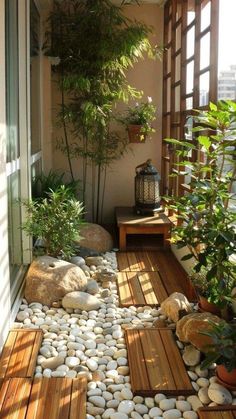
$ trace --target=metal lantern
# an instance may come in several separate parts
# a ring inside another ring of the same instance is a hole
[[[135,212],[138,214],[149,215],[153,215],[160,210],[160,203],[159,184],[161,177],[157,170],[152,164],[151,158],[146,161],[146,162],[136,167],[135,186]]]

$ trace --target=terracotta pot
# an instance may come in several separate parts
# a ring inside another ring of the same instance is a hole
[[[216,370],[217,376],[221,382],[231,387],[235,387],[236,385],[236,368],[235,368],[230,372],[228,372],[224,365],[218,365]]]
[[[143,125],[130,125],[127,127],[129,139],[130,144],[131,143],[145,143],[146,137],[146,135],[141,132],[142,126]]]
[[[208,299],[202,296],[199,296],[199,311],[205,312],[209,312],[216,315],[220,316],[221,314],[221,312],[217,305],[213,303],[211,303],[207,300]]]

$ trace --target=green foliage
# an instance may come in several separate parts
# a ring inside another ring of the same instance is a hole
[[[236,178],[236,150],[236,104],[229,101],[221,101],[216,105],[210,104],[210,110],[198,112],[194,119],[196,125],[193,131],[196,135],[194,142],[189,141],[167,140],[175,149],[179,160],[176,166],[176,171],[172,176],[182,176],[187,173],[186,168],[191,170],[190,192],[180,197],[167,197],[171,209],[175,211],[181,223],[174,228],[172,242],[176,243],[179,248],[188,246],[191,255],[195,260],[195,271],[200,273],[202,269],[207,269],[206,280],[208,284],[209,300],[223,306],[227,304],[228,298],[236,280],[236,266],[231,260],[232,255],[236,253],[236,241],[235,224],[236,220],[235,201],[235,195],[231,189]],[[199,159],[195,162],[190,160],[192,152],[199,157],[200,153],[204,153],[204,159]]]
[[[64,181],[65,173],[60,173],[50,170],[48,174],[42,173],[34,177],[32,181],[32,197],[35,201],[35,199],[43,199],[48,197],[48,192],[57,190],[60,186],[65,185],[66,190],[69,196],[76,198],[78,194],[79,181],[74,181],[68,182]]]
[[[56,190],[48,193],[48,197],[38,201],[27,201],[22,203],[26,211],[27,217],[27,221],[23,224],[22,228],[29,236],[33,236],[43,240],[46,254],[55,257],[61,257],[67,259],[73,254],[73,242],[78,236],[79,230],[82,220],[83,207],[81,203],[75,199],[71,197],[71,191],[63,185]]]
[[[221,322],[220,324],[211,323],[212,327],[210,331],[206,332],[201,332],[201,334],[208,336],[212,339],[212,343],[206,347],[207,351],[206,359],[202,362],[201,367],[203,369],[209,367],[212,363],[216,363],[218,365],[224,365],[229,372],[236,368],[236,324],[229,324],[225,322]]]
[[[108,165],[122,156],[126,148],[127,141],[111,129],[113,118],[114,104],[119,100],[127,102],[131,98],[141,98],[141,93],[127,83],[125,72],[147,53],[150,58],[154,58],[159,55],[160,49],[151,47],[148,37],[151,32],[151,28],[140,22],[130,20],[123,15],[122,9],[108,0],[71,0],[59,1],[55,0],[50,19],[51,28],[48,35],[51,40],[51,45],[47,52],[50,56],[57,56],[60,60],[59,64],[55,69],[59,76],[59,85],[62,96],[61,110],[59,115],[59,119],[64,130],[64,139],[60,141],[59,148],[66,153],[70,165],[71,175],[73,179],[71,159],[79,156],[83,158],[83,201],[86,195],[87,167],[88,163],[96,167],[97,173],[93,173],[92,200],[97,194],[97,218],[99,213],[101,182],[105,185],[106,169]],[[68,129],[73,135],[73,141],[69,143],[68,136]],[[102,172],[105,177],[102,181]],[[97,185],[94,184],[96,176]]]
[[[122,118],[120,120],[127,128],[129,124],[130,125],[142,125],[141,132],[146,135],[152,132],[155,132],[155,129],[151,126],[151,122],[155,120],[156,118],[156,106],[152,104],[152,98],[149,97],[147,102],[135,103],[137,104],[133,107],[128,107],[126,115]]]

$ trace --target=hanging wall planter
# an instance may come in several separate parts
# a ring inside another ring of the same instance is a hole
[[[127,128],[129,138],[129,142],[132,143],[145,143],[146,139],[146,134],[142,133],[142,125],[128,125]]]

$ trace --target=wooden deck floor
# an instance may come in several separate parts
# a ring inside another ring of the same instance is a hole
[[[118,262],[118,268],[120,272],[118,275],[118,287],[120,299],[120,305],[123,306],[135,305],[139,306],[146,305],[154,305],[159,304],[173,292],[180,292],[185,294],[190,301],[196,301],[196,295],[186,273],[171,251],[160,250],[158,251],[148,251],[120,252],[117,254]]]
[[[199,408],[198,413],[200,419],[235,419],[236,417],[236,408],[235,404],[230,406],[224,406],[208,407]]]
[[[64,378],[45,378],[35,378],[33,381],[28,378],[10,378],[2,380],[0,392],[0,419],[71,419],[85,419],[86,415],[86,398],[87,382],[84,377],[74,379]]]
[[[161,329],[149,328],[147,329],[128,329],[125,334],[127,346],[131,380],[131,386],[132,390],[135,395],[153,396],[158,392],[170,395],[187,395],[195,393],[185,367],[171,330],[166,328]]]

